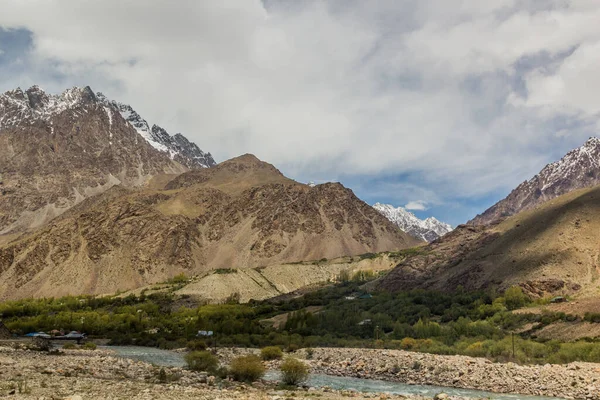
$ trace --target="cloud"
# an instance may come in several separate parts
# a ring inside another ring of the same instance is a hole
[[[3,0],[0,27],[27,30],[33,42],[27,52],[27,62],[0,83],[1,89],[36,83],[54,92],[71,85],[89,85],[115,99],[130,103],[143,115],[172,132],[182,132],[221,160],[250,151],[298,179],[320,181],[327,177],[383,182],[377,178],[401,175],[407,184],[396,189],[432,192],[438,203],[474,198],[509,190],[567,150],[580,144],[597,125],[600,83],[594,69],[600,52],[600,8],[595,0],[508,1],[504,0],[450,2],[443,0],[421,0],[361,2],[340,0],[304,2],[247,0],[181,1],[176,8],[167,2],[130,1],[126,2],[35,1]],[[413,193],[388,193],[404,202],[423,197]],[[365,182],[364,191],[383,191]]]
[[[427,204],[427,203],[421,200],[416,200],[418,201],[411,201],[404,206],[405,209],[410,210],[416,210],[423,211],[428,209]]]

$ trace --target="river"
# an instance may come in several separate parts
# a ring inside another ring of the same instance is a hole
[[[454,396],[472,398],[481,398],[499,400],[555,400],[559,398],[495,393],[468,389],[444,387],[425,385],[410,385],[397,382],[336,376],[320,374],[312,374],[306,384],[312,387],[328,387],[339,390],[355,390],[361,392],[384,393],[403,395],[410,395],[433,396],[441,392]],[[179,353],[155,348],[134,346],[102,346],[101,348],[114,351],[118,357],[128,358],[146,362],[161,366],[174,367],[181,367],[185,366],[184,356]],[[279,376],[277,371],[268,371],[264,378],[271,381],[277,381]]]

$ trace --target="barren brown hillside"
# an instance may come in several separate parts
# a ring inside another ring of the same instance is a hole
[[[59,96],[49,96],[36,86],[24,92],[19,89],[0,94],[0,235],[11,232],[20,232],[29,228],[38,228],[85,198],[101,193],[116,184],[131,187],[141,186],[154,175],[168,173],[179,174],[190,169],[171,158],[167,152],[159,151],[147,142],[114,106],[101,102],[89,87],[71,89]]]
[[[453,232],[423,249],[423,253],[401,262],[379,285],[382,289],[395,290],[420,286],[450,290],[460,285],[467,288],[478,288],[490,286],[505,287],[518,284],[531,294],[542,295],[549,293],[562,294],[597,295],[599,285],[600,229],[600,185],[590,189],[577,190],[549,201],[535,209],[519,213],[494,226],[460,226]]]
[[[331,183],[310,187],[286,178],[274,167],[249,154],[222,163],[213,168],[188,172],[178,176],[152,180],[146,190],[133,190],[117,187],[80,203],[46,226],[0,245],[0,298],[35,296],[56,296],[79,293],[106,293],[134,288],[162,281],[181,272],[191,275],[215,268],[244,268],[399,249],[414,246],[419,242],[401,231],[341,184]]]

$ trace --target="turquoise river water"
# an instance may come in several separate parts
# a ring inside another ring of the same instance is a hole
[[[513,400],[517,399],[530,400],[556,400],[558,398],[496,393],[476,390],[425,385],[410,385],[398,382],[356,378],[319,374],[312,374],[307,382],[308,387],[328,387],[339,390],[354,390],[362,392],[387,393],[391,394],[433,396],[441,392],[454,396],[500,400]],[[132,346],[103,346],[102,348],[112,350],[120,357],[133,359],[150,363],[161,366],[176,367],[182,367],[186,365],[182,354],[155,348]],[[274,381],[278,380],[278,372],[270,371],[265,375],[265,379]]]

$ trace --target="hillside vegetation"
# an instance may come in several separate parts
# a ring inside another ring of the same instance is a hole
[[[59,329],[85,331],[93,337],[108,337],[113,344],[133,344],[170,348],[187,346],[194,349],[210,346],[242,346],[249,347],[278,346],[292,351],[301,347],[331,346],[392,348],[441,354],[462,354],[502,361],[512,360],[524,363],[567,362],[575,360],[600,361],[600,344],[591,339],[572,343],[536,339],[537,332],[552,324],[584,320],[574,315],[548,312],[517,314],[511,311],[533,304],[519,287],[513,287],[502,294],[480,291],[473,292],[461,291],[451,294],[434,291],[414,290],[394,294],[379,292],[367,295],[361,290],[365,277],[358,273],[353,276],[344,276],[338,285],[322,289],[291,300],[237,304],[232,300],[229,304],[186,306],[185,299],[175,299],[172,294],[161,293],[97,298],[89,296],[15,301],[0,304],[0,311],[8,328],[19,335],[33,331]],[[212,330],[216,334],[204,342],[194,337],[197,330]],[[273,324],[273,318],[286,313],[282,324]],[[598,323],[594,318],[589,323]]]

